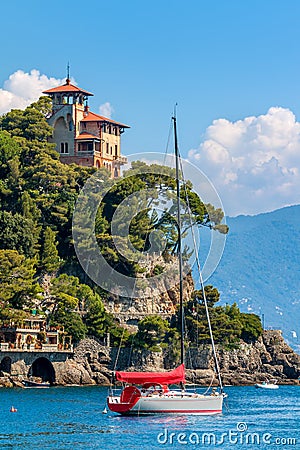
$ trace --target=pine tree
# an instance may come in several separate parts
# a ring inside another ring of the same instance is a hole
[[[58,270],[62,263],[62,261],[58,254],[56,239],[56,234],[50,227],[46,227],[44,234],[43,250],[42,252],[41,261],[42,271],[49,273],[54,273]]]

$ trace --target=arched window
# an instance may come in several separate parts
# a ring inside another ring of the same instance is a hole
[[[68,147],[68,143],[66,142],[67,143],[62,142],[60,146],[60,153],[63,154],[69,153]]]

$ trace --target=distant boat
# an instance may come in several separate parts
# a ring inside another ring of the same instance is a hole
[[[269,389],[277,389],[280,387],[277,384],[277,380],[271,380],[274,382],[269,381],[265,381],[261,383],[257,383],[255,386],[256,388]]]
[[[25,388],[48,388],[50,387],[50,383],[48,382],[40,382],[29,380],[22,380],[22,383]]]

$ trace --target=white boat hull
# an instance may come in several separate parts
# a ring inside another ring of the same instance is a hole
[[[255,385],[257,388],[268,389],[278,389],[279,387],[278,385],[274,384],[257,384]]]
[[[224,398],[222,394],[216,395],[202,395],[198,394],[192,395],[186,395],[162,395],[144,396],[140,397],[136,403],[126,410],[126,406],[120,402],[120,396],[109,396],[107,400],[108,402],[108,407],[113,411],[128,415],[157,414],[186,414],[209,415],[213,415],[222,413],[223,398]]]

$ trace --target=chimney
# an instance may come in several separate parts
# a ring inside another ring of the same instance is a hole
[[[86,104],[84,107],[84,117],[86,117],[88,115],[89,111],[89,106]]]

